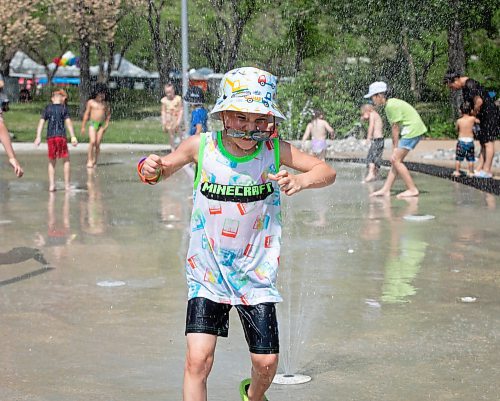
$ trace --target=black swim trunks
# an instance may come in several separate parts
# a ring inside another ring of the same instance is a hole
[[[243,327],[246,340],[251,353],[260,354],[275,354],[279,353],[279,340],[278,325],[276,315],[275,303],[262,303],[255,305],[234,305],[237,310]],[[204,333],[224,337],[228,337],[229,325],[229,313],[233,305],[217,303],[206,298],[199,297],[188,300],[186,320],[186,327],[185,334],[192,333]]]
[[[378,168],[380,167],[381,163],[382,156],[384,148],[384,138],[376,138],[371,141],[371,145],[368,152],[367,159],[366,161],[368,165],[372,163]]]

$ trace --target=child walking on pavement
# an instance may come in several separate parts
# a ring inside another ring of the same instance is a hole
[[[82,121],[81,132],[81,136],[85,135],[85,128],[88,120],[89,124],[88,130],[89,140],[89,144],[87,158],[87,168],[93,168],[96,166],[100,151],[100,145],[105,132],[108,127],[111,116],[111,111],[108,99],[109,96],[107,88],[103,85],[97,85],[93,98],[87,101],[86,108]]]
[[[57,90],[52,93],[51,104],[47,106],[43,112],[37,128],[36,138],[34,142],[37,147],[41,144],[41,136],[45,121],[48,121],[47,134],[48,157],[49,161],[48,165],[49,191],[52,192],[56,190],[55,179],[55,168],[57,159],[63,159],[63,165],[65,190],[70,190],[70,163],[65,124],[70,132],[72,145],[76,146],[78,142],[73,129],[73,125],[69,115],[67,107],[64,103],[67,96],[66,92],[62,90]]]
[[[267,401],[265,394],[272,381],[278,365],[279,339],[275,304],[282,301],[276,285],[281,239],[281,193],[289,196],[309,188],[319,188],[332,184],[335,180],[336,172],[323,161],[302,152],[287,142],[279,140],[268,127],[286,119],[275,104],[276,78],[264,70],[248,67],[228,71],[223,77],[217,102],[211,113],[212,117],[222,121],[223,130],[190,136],[172,153],[163,157],[153,154],[141,161],[138,166],[138,174],[144,182],[153,183],[169,177],[185,165],[193,162],[197,164],[190,232],[190,243],[185,266],[188,285],[188,299],[186,325],[187,348],[183,389],[184,401],[201,401],[207,399],[207,379],[213,364],[217,339],[228,335],[229,311],[234,306],[239,314],[248,345],[252,367],[251,377],[240,382],[240,398],[245,401]],[[292,168],[293,172],[279,168],[283,165]]]
[[[456,128],[458,132],[458,139],[456,147],[456,159],[455,170],[452,175],[455,177],[461,176],[460,166],[462,161],[466,159],[468,163],[468,176],[473,178],[474,174],[475,151],[474,146],[474,133],[475,127],[478,127],[479,121],[472,113],[473,108],[470,102],[465,101],[460,107],[461,113],[461,117],[456,122]]]

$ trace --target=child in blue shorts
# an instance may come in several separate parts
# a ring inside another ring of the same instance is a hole
[[[460,108],[461,112],[461,117],[456,122],[456,127],[458,134],[458,139],[456,149],[456,156],[455,171],[451,174],[455,177],[461,177],[460,166],[465,157],[468,163],[468,171],[467,175],[470,177],[474,176],[475,149],[474,148],[474,131],[478,128],[479,120],[472,114],[473,108],[470,102],[466,101],[462,103]]]
[[[187,348],[183,392],[185,401],[207,399],[207,379],[212,367],[218,337],[227,337],[229,328],[229,311],[233,307],[237,310],[244,330],[252,365],[251,378],[240,382],[241,400],[267,401],[264,394],[271,384],[278,365],[279,339],[275,304],[282,301],[276,283],[280,254],[282,218],[280,193],[290,196],[308,188],[319,188],[333,183],[336,176],[334,169],[324,162],[299,150],[290,144],[277,138],[274,127],[285,118],[276,106],[276,77],[258,68],[245,67],[230,71],[222,78],[219,97],[211,113],[212,117],[222,121],[223,129],[217,132],[206,132],[189,137],[173,152],[163,157],[153,154],[141,161],[138,166],[138,174],[144,182],[153,183],[170,176],[187,164],[195,162],[197,166],[194,184],[193,207],[190,228],[190,241],[185,266],[188,285],[188,299],[186,325]],[[289,167],[295,171],[280,170],[281,165]]]
[[[419,191],[403,161],[410,151],[414,149],[427,131],[426,127],[417,111],[408,103],[400,99],[394,98],[389,96],[388,88],[385,82],[380,81],[372,83],[369,87],[369,92],[363,98],[370,98],[375,106],[384,106],[384,110],[388,120],[391,125],[393,148],[391,159],[391,168],[384,184],[382,188],[372,193],[370,196],[390,196],[390,191],[397,177],[401,177],[405,184],[407,189],[397,195],[398,199],[419,196]]]

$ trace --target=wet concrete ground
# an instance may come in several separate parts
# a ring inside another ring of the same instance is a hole
[[[414,178],[422,193],[418,200],[370,199],[367,193],[383,183],[359,184],[365,171],[362,165],[335,163],[339,181],[329,188],[301,193],[284,201],[284,245],[279,283],[285,300],[279,307],[282,349],[280,371],[307,373],[314,379],[308,384],[288,387],[273,385],[267,394],[270,401],[343,400],[419,401],[424,400],[497,400],[500,393],[499,372],[500,299],[499,198],[461,184],[415,173]],[[183,262],[187,244],[187,223],[190,211],[191,179],[182,171],[156,188],[141,184],[135,176],[135,163],[143,153],[130,151],[104,154],[96,171],[86,174],[84,154],[75,153],[72,159],[74,192],[47,193],[46,154],[22,155],[26,176],[18,181],[3,163],[0,172],[0,400],[41,401],[95,401],[180,400],[185,341],[183,333],[186,296]],[[228,339],[219,339],[215,365],[209,380],[209,400],[238,400],[238,382],[249,374],[248,354],[239,321],[234,313]],[[409,221],[404,216],[434,215],[432,221]]]

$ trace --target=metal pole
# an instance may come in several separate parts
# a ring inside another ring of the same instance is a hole
[[[188,9],[187,0],[181,0],[181,22],[182,28],[181,32],[182,38],[182,92],[184,98],[188,89],[189,83],[189,72],[188,49]],[[186,138],[189,134],[190,127],[189,126],[190,122],[189,113],[189,105],[185,100],[183,103],[184,121],[185,131],[184,135]]]

